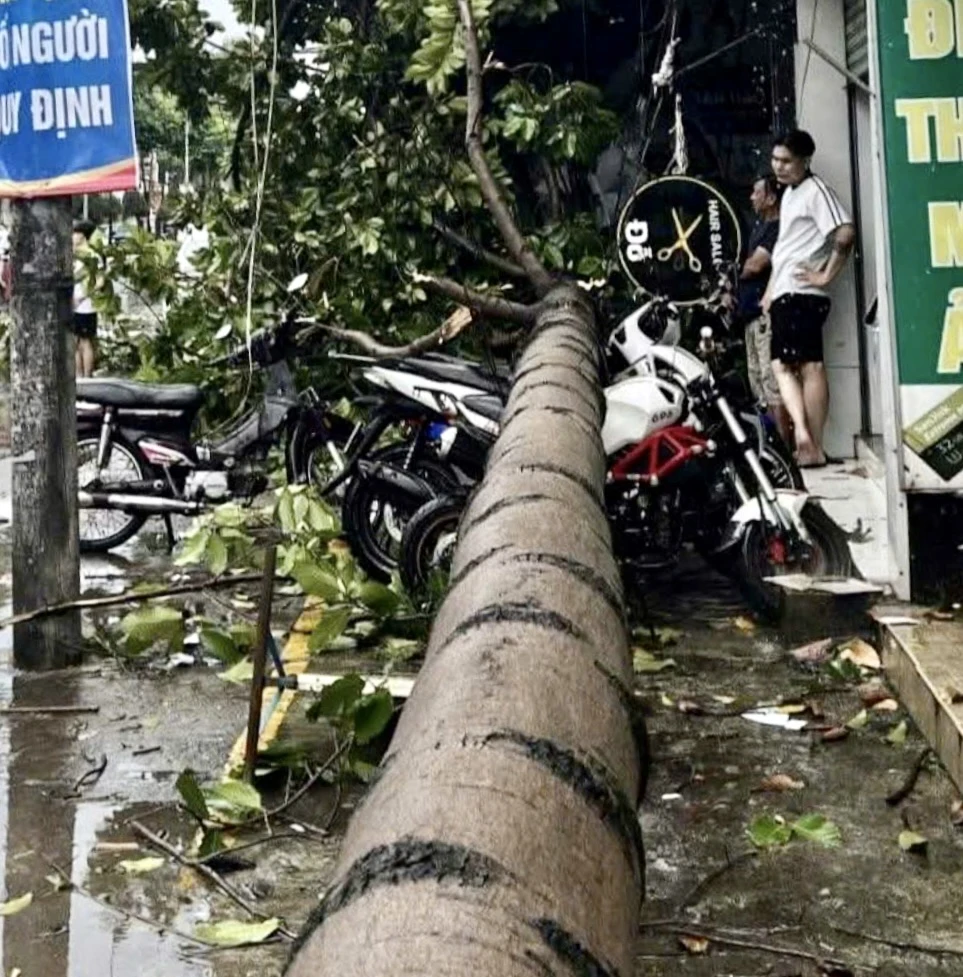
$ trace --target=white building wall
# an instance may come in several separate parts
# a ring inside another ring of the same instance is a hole
[[[835,189],[848,209],[852,207],[848,101],[844,77],[800,40],[795,51],[797,109],[797,124],[811,133],[818,147],[812,167]],[[832,287],[833,308],[825,331],[825,355],[832,399],[825,443],[826,450],[834,456],[851,457],[854,452],[854,436],[860,432],[860,401],[858,331],[861,327],[857,313],[854,272],[851,263]],[[839,63],[845,64],[844,0],[797,0],[798,37],[808,38]]]

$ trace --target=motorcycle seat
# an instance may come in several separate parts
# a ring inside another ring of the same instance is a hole
[[[78,400],[110,407],[127,408],[151,408],[171,410],[189,410],[199,407],[203,400],[203,393],[198,386],[186,384],[152,385],[124,379],[94,379],[78,378],[76,383]]]
[[[397,361],[399,366],[426,378],[473,387],[497,396],[507,396],[511,386],[511,379],[503,375],[494,375],[479,364],[449,358],[427,357],[407,358]]]
[[[500,397],[492,395],[471,395],[463,398],[462,402],[467,409],[495,422],[500,422],[504,411],[504,402]]]

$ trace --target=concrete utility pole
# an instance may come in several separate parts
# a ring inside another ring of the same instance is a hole
[[[12,318],[11,399],[13,474],[13,613],[17,614],[79,597],[79,562],[74,344],[70,327],[72,312],[73,268],[71,198],[63,197],[11,201]],[[13,635],[16,667],[40,670],[60,668],[79,661],[81,636],[79,611],[18,624]]]

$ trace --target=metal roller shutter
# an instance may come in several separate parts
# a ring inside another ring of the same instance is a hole
[[[866,3],[874,0],[845,0],[845,23],[847,66],[849,70],[864,80],[868,80],[868,48]]]

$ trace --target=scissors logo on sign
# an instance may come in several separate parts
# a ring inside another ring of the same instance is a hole
[[[692,251],[689,240],[704,219],[701,214],[687,229],[683,229],[682,222],[677,209],[673,207],[671,211],[678,238],[672,246],[660,249],[658,256],[658,260],[663,263],[669,261],[677,251],[683,252],[688,255],[688,261],[689,269],[695,273],[700,273],[702,269],[702,262]]]

